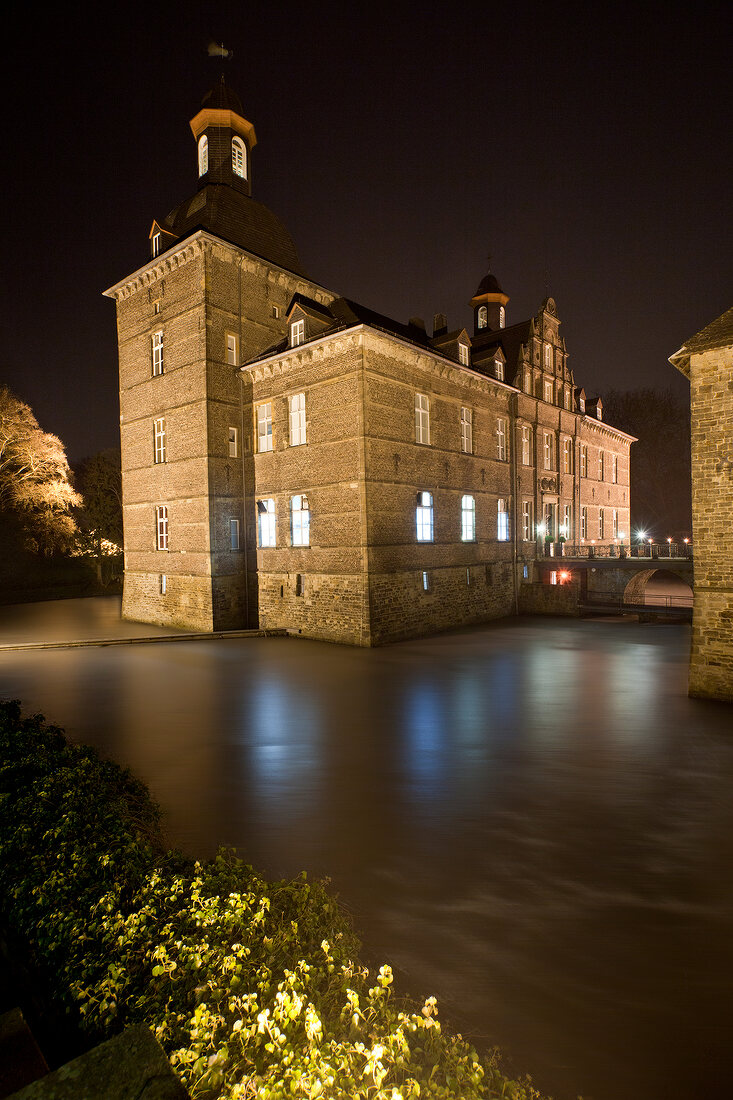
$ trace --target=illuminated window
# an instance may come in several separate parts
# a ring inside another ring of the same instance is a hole
[[[588,529],[588,511],[586,506],[581,509],[581,527],[580,536],[582,540],[587,539]]]
[[[156,549],[160,551],[167,551],[169,544],[168,511],[167,506],[156,506],[155,512],[156,520]]]
[[[246,148],[242,140],[235,136],[232,140],[232,169],[234,174],[239,177],[245,179],[247,178],[247,153]]]
[[[206,174],[208,170],[208,140],[206,135],[204,135],[199,139],[198,148],[198,154],[199,176]]]
[[[554,570],[549,572],[549,585],[558,585],[558,572]]]
[[[612,509],[612,537],[614,540],[618,538],[618,513],[617,509]]]
[[[484,304],[478,309],[478,314],[477,325],[478,329],[486,329],[488,322],[488,313],[487,308]]]
[[[552,347],[547,343],[544,347],[544,364],[545,368],[549,370],[552,369]]]
[[[566,503],[563,507],[563,513],[560,531],[560,535],[566,539],[570,539],[572,532],[572,506]]]
[[[257,500],[258,534],[258,540],[259,546],[264,548],[276,546],[276,519],[275,502],[272,498]]]
[[[532,465],[532,428],[528,426],[522,426],[522,463],[525,465]]]
[[[235,551],[240,549],[240,526],[239,519],[235,518],[230,518],[229,522],[230,550]]]
[[[501,359],[497,358],[495,361],[495,376],[497,380],[504,381],[504,364]]]
[[[543,449],[543,468],[546,470],[553,470],[553,460],[554,442],[552,434],[548,432],[544,432],[543,435],[544,440]]]
[[[571,438],[566,438],[563,443],[563,465],[564,473],[568,474],[572,474],[573,470],[573,442]]]
[[[159,577],[159,591],[161,595],[165,595],[167,591],[167,575],[161,574]]]
[[[258,443],[257,448],[260,453],[273,450],[272,406],[269,401],[268,402],[257,406],[257,437]]]
[[[290,328],[290,345],[294,347],[302,344],[305,340],[305,319],[300,319],[291,323]]]
[[[603,449],[599,450],[598,463],[598,479],[602,481],[604,480],[605,470],[605,457]]]
[[[422,542],[433,542],[433,501],[432,494],[421,490],[417,495],[416,518],[416,533],[417,541]]]
[[[499,308],[499,324],[500,328],[505,327],[505,308],[502,304]]]
[[[430,588],[429,575],[427,571],[422,571],[422,583],[423,591],[427,592]]]
[[[154,419],[154,462],[157,464],[166,462],[166,423],[165,418]]]
[[[497,458],[501,461],[506,461],[507,456],[506,437],[506,420],[503,418],[498,418],[496,431],[497,435]]]
[[[605,537],[605,517],[604,510],[602,507],[599,511],[599,539],[603,540]]]
[[[238,428],[230,426],[228,430],[228,452],[230,458],[238,458]]]
[[[162,330],[153,333],[151,337],[152,371],[153,376],[162,375],[164,367],[163,352],[163,343],[164,335]]]
[[[293,546],[309,546],[309,536],[310,516],[308,499],[305,494],[292,496],[290,501],[291,523],[291,540]]]
[[[159,254],[161,246],[161,233],[159,232],[153,235],[151,243],[152,247],[152,256],[155,257]]]
[[[239,350],[238,347],[238,338],[235,334],[227,333],[226,336],[226,361],[228,365],[238,365]]]
[[[427,396],[423,394],[415,394],[415,439],[417,443],[424,444],[430,444],[429,405],[429,400]]]
[[[475,541],[476,537],[475,508],[475,500],[473,496],[467,495],[463,495],[461,501],[461,537],[462,541]]]
[[[522,504],[522,541],[533,541],[533,502],[525,500]]]
[[[582,395],[580,398],[579,396],[579,408],[580,412],[584,414],[585,412],[585,399]]]
[[[509,517],[508,504],[505,499],[500,498],[497,503],[497,537],[499,541],[508,541],[510,537],[509,526]]]
[[[587,477],[588,463],[588,450],[586,445],[580,445],[580,477]]]
[[[293,395],[289,399],[289,438],[290,446],[298,446],[306,443],[306,427],[305,394],[302,393]]]
[[[545,402],[549,403],[553,403],[553,384],[551,380],[544,380],[544,398]]]
[[[459,362],[463,365],[469,365],[469,349],[467,345],[463,343],[459,343]]]
[[[472,453],[472,410],[467,407],[462,407],[460,424],[461,426],[461,450],[465,453]]]

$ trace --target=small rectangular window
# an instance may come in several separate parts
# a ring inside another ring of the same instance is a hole
[[[298,319],[300,320],[293,321],[290,326],[290,344],[294,347],[302,344],[305,340],[305,319]]]
[[[259,453],[273,451],[272,403],[268,402],[257,406],[257,448]]]
[[[588,536],[588,511],[586,506],[581,509],[581,527],[580,534],[581,540],[586,540]]]
[[[508,503],[505,499],[499,498],[497,505],[497,539],[500,541],[509,541],[510,536],[509,527],[509,518]]]
[[[280,314],[280,309],[278,305],[272,305],[271,312],[272,317],[279,320]]]
[[[580,450],[580,477],[587,477],[588,461],[588,450],[586,445],[581,445]]]
[[[240,524],[239,519],[230,517],[229,524],[230,550],[235,551],[240,549]]]
[[[152,333],[151,339],[152,371],[153,376],[157,376],[162,375],[164,369],[163,350],[163,330]]]
[[[231,426],[228,429],[228,453],[230,458],[238,458],[238,428]]]
[[[613,484],[618,483],[618,457],[615,453],[612,457],[612,480]]]
[[[566,539],[570,539],[572,532],[572,506],[566,503],[563,507],[563,516],[560,529],[560,535]]]
[[[227,333],[226,336],[226,361],[228,365],[238,365],[239,351],[238,343],[238,338],[235,334]]]
[[[428,592],[430,587],[429,580],[429,575],[427,571],[422,571],[422,583],[423,591]]]
[[[544,365],[546,369],[551,370],[552,368],[552,347],[548,344],[544,344]]]
[[[603,450],[599,450],[598,480],[602,481],[604,480],[605,472],[605,455]]]
[[[167,591],[167,575],[161,574],[159,577],[159,591],[161,595],[165,595]]]
[[[551,380],[544,380],[544,398],[545,402],[549,403],[553,403],[553,384]]]
[[[160,551],[167,551],[169,546],[168,510],[167,506],[156,506],[155,512],[156,518],[156,549]]]
[[[506,461],[507,457],[506,436],[506,420],[498,417],[496,430],[497,436],[497,457],[499,461]]]
[[[495,376],[497,380],[504,381],[505,375],[504,362],[500,359],[495,359]]]
[[[543,459],[543,468],[546,470],[551,470],[554,468],[553,463],[554,453],[554,440],[552,434],[548,432],[544,432]]]
[[[533,502],[524,500],[522,506],[522,537],[523,541],[532,541],[534,536],[533,527]]]
[[[523,580],[527,580],[529,576],[529,570],[528,565],[525,564],[523,567]]]
[[[290,446],[298,446],[306,443],[306,427],[305,394],[301,393],[289,397],[289,438]]]
[[[522,463],[525,465],[532,465],[532,428],[526,425],[522,427]]]
[[[415,439],[417,443],[429,445],[430,441],[429,408],[429,400],[427,395],[421,394],[415,394]]]
[[[166,462],[166,423],[165,418],[159,418],[154,420],[154,463],[158,464]]]
[[[618,513],[617,509],[612,509],[612,536],[615,541],[618,537]]]
[[[459,343],[459,362],[463,365],[469,366],[469,349],[467,345],[463,343]]]
[[[558,581],[558,572],[554,570],[549,572],[549,585],[557,585]]]
[[[605,517],[604,510],[602,507],[599,511],[599,539],[602,540],[605,538]]]
[[[563,443],[563,465],[564,473],[569,474],[573,474],[573,442],[571,438],[566,438]]]
[[[465,453],[472,454],[472,409],[462,406],[460,423],[461,427],[461,450]]]
[[[160,232],[153,234],[152,241],[152,256],[155,257],[159,256],[161,245],[161,236]]]

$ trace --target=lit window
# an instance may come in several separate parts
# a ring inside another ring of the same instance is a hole
[[[168,550],[169,540],[168,517],[168,510],[167,506],[156,506],[155,512],[156,518],[156,549],[160,551]]]
[[[548,432],[544,432],[543,457],[543,468],[546,470],[553,470],[553,450],[554,452],[553,438],[552,434]]]
[[[240,549],[240,526],[239,519],[234,518],[230,518],[229,522],[230,536],[230,550],[235,551]]]
[[[232,169],[234,174],[239,177],[245,179],[247,178],[247,155],[246,148],[241,138],[235,137],[232,140]]]
[[[528,426],[522,426],[522,463],[525,465],[532,465],[532,428]]]
[[[507,501],[500,497],[497,503],[497,537],[499,541],[508,541],[510,537],[509,528],[509,514]]]
[[[504,381],[504,364],[502,360],[497,358],[495,361],[495,376],[497,380]]]
[[[587,539],[588,525],[588,511],[586,507],[581,508],[581,528],[580,535],[582,540]]]
[[[462,407],[460,424],[461,426],[461,450],[465,453],[472,453],[472,410],[467,407]]]
[[[461,501],[461,538],[463,542],[475,541],[476,535],[475,512],[475,500],[473,496],[467,495],[463,495]]]
[[[427,396],[423,394],[415,394],[415,439],[417,443],[426,444],[430,444],[429,405],[429,400]]]
[[[544,380],[544,398],[545,402],[549,403],[553,403],[553,384],[551,380]]]
[[[463,365],[469,365],[469,349],[467,345],[463,343],[459,343],[459,362]]]
[[[604,451],[601,449],[599,453],[598,477],[600,481],[604,481],[605,469],[605,458]]]
[[[611,461],[612,480],[613,484],[618,482],[618,456],[614,454]]]
[[[162,375],[164,367],[163,354],[163,331],[160,330],[153,333],[151,338],[152,350],[152,372],[153,376]]]
[[[228,452],[230,458],[237,458],[238,454],[238,428],[230,426],[228,430]]]
[[[571,438],[566,438],[563,443],[563,469],[565,474],[572,474],[573,470],[573,442]]]
[[[598,421],[602,420],[602,407],[600,403],[601,402],[599,402],[596,408],[596,413]]]
[[[161,234],[162,233],[158,232],[153,235],[151,243],[152,247],[152,256],[155,257],[159,255],[161,244]]]
[[[605,518],[604,509],[601,508],[599,511],[599,539],[603,540],[605,537]]]
[[[572,528],[572,506],[566,503],[563,507],[563,516],[559,534],[566,539],[571,538]]]
[[[558,572],[555,570],[549,572],[549,585],[558,585]]]
[[[617,509],[612,509],[612,537],[614,540],[618,538],[618,513]]]
[[[422,571],[422,587],[425,592],[429,591],[430,587],[429,579],[429,575],[427,571]]]
[[[499,308],[499,324],[500,328],[505,327],[505,308],[502,304]]]
[[[507,456],[506,439],[506,420],[503,418],[498,418],[496,431],[497,435],[497,458],[501,461],[506,461]]]
[[[271,403],[269,402],[257,406],[257,429],[258,451],[261,453],[273,450],[272,407]]]
[[[291,540],[293,546],[310,546],[309,535],[310,516],[308,499],[305,493],[291,497],[290,507],[291,513]]]
[[[486,305],[483,305],[478,309],[477,324],[478,329],[486,329],[488,322],[488,313]]]
[[[552,369],[552,347],[547,343],[544,347],[544,365],[547,370]]]
[[[166,462],[166,423],[165,418],[154,419],[154,462],[157,464]]]
[[[206,135],[204,135],[199,140],[198,149],[199,176],[206,174],[208,170],[208,140]]]
[[[294,347],[302,344],[305,340],[305,320],[302,318],[291,323],[290,328],[290,345]]]
[[[159,591],[161,595],[165,595],[167,591],[167,575],[161,574],[159,577]]]
[[[416,533],[417,541],[422,542],[433,542],[433,501],[432,494],[428,492],[422,491],[417,493],[416,522]]]
[[[238,365],[238,338],[235,334],[227,333],[226,336],[226,361],[228,365]]]
[[[306,424],[305,401],[305,393],[293,395],[289,399],[289,441],[291,446],[296,446],[306,444]]]
[[[524,500],[522,506],[522,537],[523,541],[532,541],[533,537],[533,502]]]
[[[580,477],[587,477],[588,459],[588,450],[586,445],[580,445]]]
[[[258,541],[260,547],[276,547],[276,519],[275,502],[272,498],[257,500],[258,530]]]

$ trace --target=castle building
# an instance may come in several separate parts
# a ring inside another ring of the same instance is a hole
[[[508,296],[489,272],[470,299],[472,329],[449,330],[445,316],[437,314],[430,333],[419,318],[401,324],[314,283],[302,270],[294,244],[279,218],[252,197],[253,126],[223,78],[192,120],[199,185],[193,196],[151,226],[149,261],[105,293],[117,301],[125,543],[124,617],[209,631],[244,627],[287,628],[303,635],[368,646],[517,612],[521,585],[544,576],[548,556],[573,543],[617,543],[629,539],[629,448],[633,438],[603,422],[602,404],[575,384],[554,300],[547,297],[534,318],[507,325]]]
[[[732,308],[691,338],[670,358],[670,362],[689,379],[691,394],[692,504],[695,587],[689,685],[690,695],[733,701],[733,312]]]

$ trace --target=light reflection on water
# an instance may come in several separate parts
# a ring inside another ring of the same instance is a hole
[[[134,769],[164,805],[170,839],[195,855],[209,855],[220,843],[235,844],[250,861],[272,874],[329,874],[355,916],[373,961],[392,960],[415,993],[437,994],[448,1014],[482,1041],[499,1043],[557,1097],[687,1100],[726,1093],[733,1065],[729,1004],[733,973],[733,716],[730,708],[686,698],[687,627],[521,619],[369,652],[287,639],[252,639],[0,654],[0,695],[13,697]],[[30,638],[50,634],[108,636],[115,620],[110,601],[73,601],[30,609],[0,609],[0,635]]]

